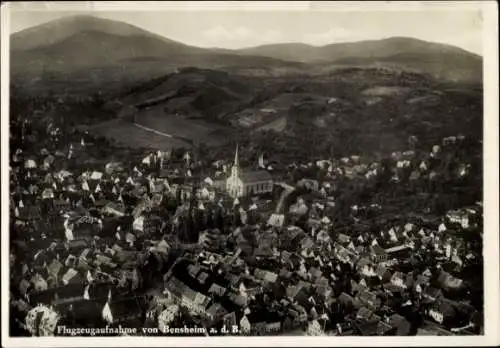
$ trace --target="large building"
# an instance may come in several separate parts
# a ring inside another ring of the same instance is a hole
[[[231,173],[226,182],[226,191],[233,197],[240,197],[249,195],[253,195],[272,192],[273,186],[273,180],[269,172],[263,170],[253,171],[246,171],[240,170],[238,160],[238,147],[237,145],[236,150],[234,163],[231,170]]]

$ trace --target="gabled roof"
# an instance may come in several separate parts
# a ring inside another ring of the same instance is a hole
[[[207,309],[207,313],[211,314],[213,316],[218,315],[223,316],[227,314],[228,313],[226,309],[219,303],[214,303]]]
[[[235,312],[231,312],[231,313],[224,315],[223,320],[226,325],[230,325],[231,326],[236,324],[236,316]]]
[[[411,249],[408,245],[402,244],[404,245],[400,245],[396,246],[386,249],[385,250],[386,253],[395,253],[403,250],[410,249]]]
[[[372,322],[367,323],[359,325],[358,324],[358,328],[363,336],[379,336],[383,335],[393,328],[391,328],[391,326],[380,321],[374,321]]]
[[[356,314],[356,317],[359,319],[367,321],[372,320],[378,320],[380,319],[374,312],[369,309],[365,307],[361,307]]]
[[[223,287],[215,283],[213,283],[209,289],[209,293],[215,293],[219,295],[224,295],[225,291],[226,293],[226,288]]]
[[[378,255],[385,255],[386,253],[386,251],[381,247],[377,244],[378,245],[374,245],[371,247],[373,252]]]
[[[272,176],[266,171],[243,171],[239,174],[239,178],[244,182],[248,183],[266,181],[270,181],[272,180]]]

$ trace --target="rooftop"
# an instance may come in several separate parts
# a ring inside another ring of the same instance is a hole
[[[267,181],[271,181],[272,177],[269,172],[261,170],[259,171],[242,171],[239,175],[239,177],[243,182],[248,183]]]

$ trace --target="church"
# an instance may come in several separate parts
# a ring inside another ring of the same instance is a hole
[[[231,173],[226,182],[226,189],[230,196],[235,197],[240,197],[250,195],[254,195],[272,192],[273,188],[273,180],[269,172],[263,170],[253,171],[244,171],[239,168],[238,157],[238,147],[237,145],[236,150],[234,163],[231,170]]]

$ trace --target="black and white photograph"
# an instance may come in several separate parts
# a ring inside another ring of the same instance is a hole
[[[246,345],[334,344],[365,345],[399,342],[440,345],[444,342],[499,343],[498,116],[498,23],[496,2],[315,2],[206,2],[77,1],[73,2],[2,2],[2,334],[12,346],[101,345],[165,345],[210,344]]]

